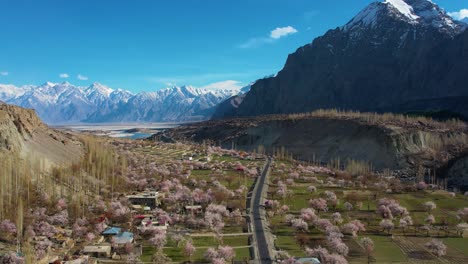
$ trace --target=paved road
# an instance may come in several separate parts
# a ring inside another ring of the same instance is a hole
[[[273,263],[270,253],[267,238],[265,232],[266,224],[265,213],[263,205],[264,202],[262,198],[262,194],[264,190],[265,184],[265,180],[269,172],[269,168],[271,163],[271,159],[269,159],[265,167],[257,181],[256,186],[253,192],[252,197],[252,217],[254,229],[254,234],[257,245],[258,255],[260,263],[267,263],[265,264]]]

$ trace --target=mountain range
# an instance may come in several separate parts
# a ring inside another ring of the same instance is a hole
[[[386,112],[439,111],[449,111],[468,117],[468,33],[465,23],[452,19],[445,11],[433,2],[428,0],[389,0],[371,3],[345,25],[331,30],[289,55],[283,69],[275,76],[257,81],[243,99],[238,97],[235,104],[223,103],[214,114],[215,118],[272,114],[307,112],[322,108],[335,108],[347,110]]]
[[[155,92],[143,92],[136,94],[120,89],[115,90],[99,83],[94,83],[87,87],[75,86],[67,82],[61,83],[47,82],[39,86],[27,85],[18,87],[11,85],[0,85],[0,100],[12,104],[27,108],[35,109],[38,114],[45,122],[54,124],[63,123],[90,122],[96,123],[107,122],[162,122],[191,121],[208,119],[219,103],[243,91],[239,90],[213,89],[196,88],[188,86],[166,88]]]

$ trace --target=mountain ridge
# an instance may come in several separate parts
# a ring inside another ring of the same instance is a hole
[[[209,119],[214,106],[226,99],[240,92],[240,90],[223,90],[196,88],[190,86],[174,87],[167,88],[152,92],[141,92],[136,94],[120,89],[115,90],[100,83],[96,82],[88,86],[76,86],[67,82],[59,83],[46,82],[39,86],[30,85],[17,86],[0,84],[0,99],[8,103],[36,110],[40,117],[48,123],[65,123],[88,122],[98,123],[113,122],[162,122],[187,121]]]
[[[335,108],[347,110],[386,112],[444,110],[454,111],[468,117],[468,106],[449,105],[448,99],[468,96],[468,90],[464,84],[468,81],[466,74],[468,62],[468,33],[465,25],[450,18],[445,11],[429,0],[397,0],[411,6],[413,16],[407,16],[387,1],[371,3],[345,25],[328,31],[324,35],[314,39],[312,43],[304,45],[288,56],[284,68],[274,77],[260,80],[255,83],[237,108],[225,112],[221,109],[213,115],[219,118],[272,114],[307,112],[323,108]],[[437,103],[430,105],[424,105],[420,102],[430,100]],[[416,106],[410,109],[409,105]]]

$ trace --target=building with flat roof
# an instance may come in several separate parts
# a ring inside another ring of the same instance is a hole
[[[114,244],[119,245],[123,245],[129,243],[133,243],[134,239],[134,234],[130,232],[123,232],[117,235],[112,238]]]
[[[83,254],[96,258],[110,258],[111,256],[111,245],[106,244],[102,244],[100,245],[95,245],[85,246],[82,251],[84,253]]]
[[[140,193],[136,194],[128,195],[126,197],[132,205],[139,205],[145,207],[155,208],[161,204],[161,199],[162,195],[159,192],[155,191],[147,191]]]

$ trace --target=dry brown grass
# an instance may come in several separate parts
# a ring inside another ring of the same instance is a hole
[[[315,111],[306,113],[300,113],[275,116],[276,118],[289,119],[293,120],[298,119],[327,118],[331,119],[350,120],[354,120],[373,125],[392,125],[411,128],[412,127],[447,130],[466,130],[468,127],[466,123],[460,120],[456,119],[445,121],[439,121],[431,118],[418,116],[410,116],[401,114],[385,113],[382,114],[373,112],[344,111],[336,109],[320,109]]]

